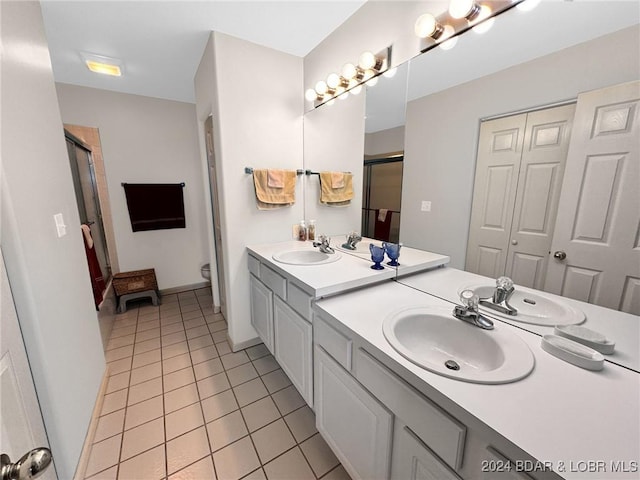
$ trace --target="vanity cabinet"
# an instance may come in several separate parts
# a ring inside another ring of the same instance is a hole
[[[275,351],[274,356],[288,377],[309,405],[312,405],[313,391],[312,339],[312,325],[301,317],[279,297],[275,297],[273,307],[273,324]]]
[[[270,352],[274,353],[273,330],[273,293],[261,282],[254,275],[250,274],[250,296],[251,318],[251,323]]]
[[[460,477],[443,463],[433,452],[409,427],[398,421],[395,425],[393,442],[391,479],[416,480],[460,480]]]
[[[353,479],[381,479],[388,478],[390,462],[390,451],[392,436],[393,416],[382,404],[369,393],[317,344],[315,350],[315,401],[316,427]]]
[[[312,342],[311,307],[313,298],[294,283],[249,254],[251,323],[262,340],[309,406],[313,407],[313,375]]]
[[[445,407],[408,382],[373,354],[371,346],[336,320],[324,317],[325,313],[316,307],[313,320],[315,401],[316,427],[353,479],[436,480],[558,479],[557,475],[550,471],[536,473],[534,477],[516,469],[524,461],[536,466],[535,461],[516,446],[497,435],[476,419],[450,404]]]

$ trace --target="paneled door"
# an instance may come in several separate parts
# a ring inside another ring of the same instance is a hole
[[[571,104],[483,122],[481,126],[467,257],[467,270],[494,278],[504,275],[511,277],[516,284],[539,289],[543,287],[570,137],[575,105]]]
[[[15,463],[28,452],[38,447],[48,447],[48,442],[35,389],[9,284],[3,258],[0,251],[0,413],[0,453],[8,455],[9,459]],[[55,468],[48,468],[40,479],[53,480],[57,478]]]
[[[548,266],[545,290],[587,302],[640,315],[640,82],[636,81],[581,94],[578,98],[574,127],[551,250],[555,256]]]

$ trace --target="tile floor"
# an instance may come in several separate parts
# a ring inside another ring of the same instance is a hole
[[[337,480],[350,478],[315,428],[314,415],[263,344],[233,354],[226,340],[227,325],[222,316],[213,312],[211,294],[205,289],[163,296],[160,307],[144,304],[132,304],[126,313],[117,316],[106,353],[110,375],[86,471],[86,479],[129,479],[142,480],[215,479],[220,480],[253,479]]]

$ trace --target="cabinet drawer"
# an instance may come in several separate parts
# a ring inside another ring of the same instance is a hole
[[[250,273],[251,273],[258,278],[260,278],[260,261],[256,258],[250,255],[248,255],[248,269]]]
[[[288,299],[286,293],[287,292],[286,283],[287,283],[285,278],[273,270],[268,267],[264,264],[260,264],[260,280],[272,291],[277,295],[284,300]]]
[[[479,469],[482,473],[482,479],[489,480],[532,480],[532,477],[521,471],[516,467],[516,463],[491,446],[487,446],[485,456]]]
[[[287,303],[306,320],[310,322],[312,321],[311,303],[313,298],[307,293],[297,286],[296,284],[289,281],[287,288]]]
[[[398,416],[437,455],[452,468],[457,470],[461,467],[466,431],[466,427],[453,418],[402,380],[363,349],[358,349],[356,361],[356,378],[384,404]]]
[[[314,343],[320,346],[329,354],[344,368],[348,371],[351,371],[352,359],[352,341],[341,333],[330,326],[320,317],[316,315],[313,322],[314,334]]]

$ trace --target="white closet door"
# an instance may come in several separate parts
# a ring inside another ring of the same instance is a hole
[[[565,259],[554,258],[549,265],[544,290],[633,314],[640,315],[640,126],[640,82],[636,81],[583,94],[579,96],[552,246],[552,252],[565,252]]]
[[[533,112],[527,114],[526,125],[513,218],[506,263],[505,275],[509,276],[518,285],[539,289],[543,288],[557,211],[575,108],[575,103]]]
[[[504,274],[510,237],[526,120],[526,114],[497,119],[481,124],[468,245],[467,249],[466,270],[493,278]]]

